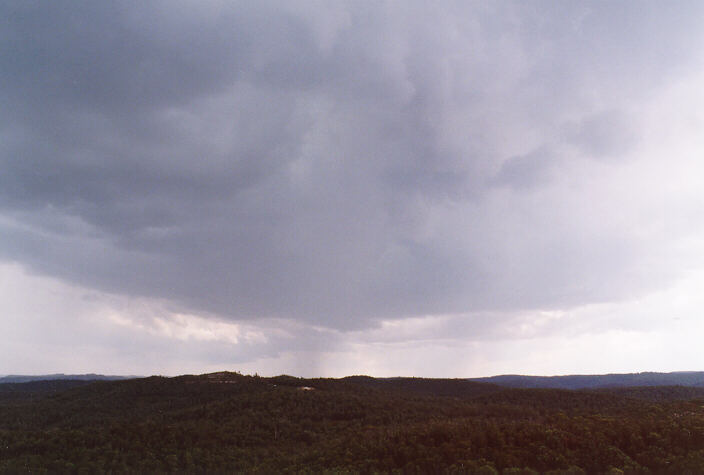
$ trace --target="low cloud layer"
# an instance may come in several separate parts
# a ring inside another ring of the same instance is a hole
[[[0,258],[40,274],[110,295],[159,301],[174,313],[236,324],[301,325],[321,331],[379,331],[386,322],[453,314],[451,327],[501,333],[520,312],[548,312],[633,299],[672,284],[701,263],[697,242],[704,236],[693,218],[702,216],[701,180],[693,171],[703,118],[701,92],[704,6],[698,2],[545,3],[541,2],[446,2],[441,5],[385,2],[93,2],[47,3],[6,1],[0,9]]]

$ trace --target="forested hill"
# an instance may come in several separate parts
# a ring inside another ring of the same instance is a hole
[[[704,473],[704,388],[682,387],[642,387],[593,390],[529,389],[504,388],[494,384],[454,379],[382,378],[359,376],[337,379],[303,379],[287,376],[268,378],[225,372],[197,376],[155,377],[117,381],[50,380],[0,385],[0,473],[152,472],[223,473],[495,473],[605,473],[617,469],[629,473]]]
[[[704,387],[704,372],[696,372],[679,372],[661,373],[653,372],[595,375],[542,376],[504,375],[481,378],[471,378],[470,381],[489,383],[516,388],[548,388],[571,389],[586,389],[643,386],[675,386]]]

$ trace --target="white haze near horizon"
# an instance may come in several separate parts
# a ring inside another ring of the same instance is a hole
[[[258,2],[46,3],[22,1],[0,5],[0,102],[0,373],[183,374],[227,370],[264,375],[477,377],[499,374],[591,374],[704,369],[700,338],[704,331],[704,45],[704,5],[700,2],[439,2]]]

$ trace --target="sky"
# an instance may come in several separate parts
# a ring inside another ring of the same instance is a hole
[[[321,1],[8,1],[0,4],[0,374],[86,373],[172,375],[227,370],[263,375],[476,377],[500,374],[583,374],[704,369],[704,155],[704,2],[696,1]]]

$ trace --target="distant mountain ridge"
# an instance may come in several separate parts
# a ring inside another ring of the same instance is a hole
[[[704,388],[704,371],[681,371],[668,373],[652,372],[593,375],[538,376],[516,375],[500,375],[488,377],[447,380],[418,378],[374,378],[366,376],[350,376],[341,379],[365,385],[382,385],[388,387],[403,387],[411,384],[415,390],[434,392],[433,385],[441,385],[451,392],[468,390],[460,382],[465,381],[479,383],[487,383],[510,388],[545,388],[574,390],[579,389],[597,389],[654,386],[679,386]],[[142,378],[142,376],[105,375],[101,374],[69,374],[57,373],[45,375],[14,375],[0,376],[0,384],[9,383],[23,383],[41,381],[71,380],[78,381],[110,381]]]
[[[503,375],[479,378],[469,378],[470,381],[489,383],[512,388],[544,388],[567,389],[587,389],[610,388],[644,386],[673,386],[704,387],[704,371],[683,371],[665,373],[651,372],[616,374],[594,375],[539,376],[509,375]]]
[[[21,383],[39,381],[66,380],[95,381],[99,380],[106,381],[132,379],[140,377],[138,376],[128,376],[106,375],[89,373],[91,374],[70,374],[56,373],[58,374],[42,375],[8,375],[0,378],[0,384],[5,383]]]

